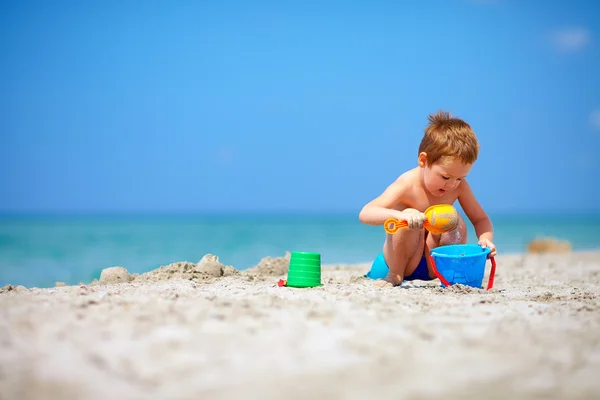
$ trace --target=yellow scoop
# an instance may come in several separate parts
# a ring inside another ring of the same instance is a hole
[[[434,205],[427,208],[424,213],[426,217],[426,220],[423,227],[433,234],[441,234],[452,230],[458,225],[458,213],[452,205],[444,204]],[[384,224],[384,228],[388,234],[394,234],[401,228],[407,227],[409,224],[405,221],[401,221],[395,218],[388,218]]]

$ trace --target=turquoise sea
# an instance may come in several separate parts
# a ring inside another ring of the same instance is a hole
[[[356,215],[294,214],[229,214],[225,215],[184,215],[6,216],[0,217],[0,287],[9,284],[30,287],[52,287],[58,281],[69,284],[88,283],[97,278],[104,267],[123,266],[133,273],[142,273],[173,262],[182,261],[198,262],[207,252],[217,255],[224,264],[243,270],[256,265],[264,256],[283,256],[285,252],[296,250],[321,252],[323,264],[370,262],[381,249],[384,233],[383,228],[362,225]],[[527,242],[537,237],[550,236],[570,241],[575,250],[600,249],[600,215],[589,216],[541,215],[533,216],[525,215],[491,215],[495,229],[495,241],[500,254],[525,251]],[[476,242],[473,229],[469,227],[469,242]]]

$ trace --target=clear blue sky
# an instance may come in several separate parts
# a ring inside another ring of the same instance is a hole
[[[355,212],[403,171],[416,165],[417,148],[429,113],[444,109],[466,119],[477,132],[483,149],[469,179],[485,208],[492,212],[533,210],[538,201],[544,210],[600,210],[600,3],[596,1],[442,0],[434,1],[332,1],[328,2],[234,1],[1,1],[0,13],[0,212],[91,212],[324,211]]]

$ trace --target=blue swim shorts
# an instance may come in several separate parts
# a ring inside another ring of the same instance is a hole
[[[365,276],[366,277],[372,279],[382,279],[386,278],[388,274],[389,268],[385,260],[383,253],[380,253],[374,260],[370,270]],[[436,279],[429,276],[425,255],[423,255],[417,267],[413,273],[409,276],[404,277],[405,281],[419,280],[430,281]]]

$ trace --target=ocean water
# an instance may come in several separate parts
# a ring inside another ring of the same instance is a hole
[[[137,216],[131,215],[107,216],[0,216],[0,287],[9,284],[30,287],[52,287],[59,281],[69,284],[88,283],[99,276],[102,269],[113,266],[123,266],[133,273],[141,273],[178,261],[198,262],[206,253],[216,254],[224,264],[243,270],[256,265],[264,256],[283,256],[286,251],[316,251],[322,253],[322,264],[370,262],[380,252],[385,234],[382,227],[367,226],[359,222],[356,215],[258,215],[245,214],[241,215],[171,215]],[[535,238],[549,236],[570,241],[575,250],[600,249],[600,215],[588,216],[562,216],[492,215],[495,231],[495,243],[500,254],[526,251],[527,242]],[[476,243],[473,227],[469,226],[468,243]]]

